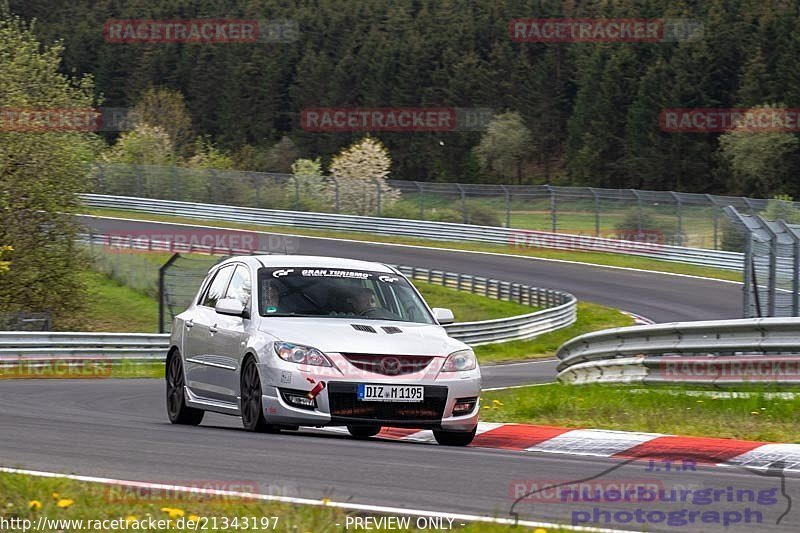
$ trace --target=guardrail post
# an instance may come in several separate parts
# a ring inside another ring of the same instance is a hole
[[[339,182],[336,177],[331,175],[330,178],[334,184],[334,208],[336,213],[340,213],[340,186]]]
[[[97,178],[97,183],[98,187],[97,188],[100,194],[105,194],[105,170],[103,165],[99,163],[94,163],[94,164],[98,171]]]
[[[501,184],[500,186],[504,192],[504,199],[506,211],[506,229],[511,227],[510,223],[511,213],[511,194],[509,190],[506,185]]]
[[[165,286],[164,279],[168,268],[180,257],[180,253],[176,253],[168,259],[159,269],[158,280],[159,314],[159,333],[165,333],[164,321],[165,315]]]
[[[589,191],[593,194],[594,211],[595,233],[595,237],[599,237],[600,233],[600,214],[599,197],[597,193],[593,187],[588,187]]]
[[[297,176],[293,175],[291,175],[292,180],[293,179],[295,187],[295,202],[294,202],[296,210],[300,210],[300,186],[299,181]]]
[[[671,194],[676,202],[677,231],[678,241],[673,244],[681,246],[683,245],[682,216],[682,201],[679,195],[671,190]]]
[[[467,210],[466,203],[466,195],[465,191],[459,182],[455,184],[455,185],[459,192],[461,200],[461,205],[462,221],[465,225],[469,223]]]
[[[641,198],[637,190],[633,189],[629,189],[633,194],[636,198],[637,206],[637,232],[641,235],[643,228],[643,214],[642,203]]]
[[[550,194],[550,200],[551,222],[551,229],[554,234],[557,230],[557,205],[556,194],[550,185],[545,185]]]
[[[424,193],[422,185],[417,180],[412,183],[414,183],[417,188],[419,192],[419,212],[420,220],[424,220]]]

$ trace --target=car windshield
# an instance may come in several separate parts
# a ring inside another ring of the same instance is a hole
[[[408,281],[401,276],[391,273],[346,269],[296,268],[260,268],[258,279],[259,293],[259,313],[263,316],[320,316],[338,318],[399,321],[432,324],[433,319],[425,304]]]

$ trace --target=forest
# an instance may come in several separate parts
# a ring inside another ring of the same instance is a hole
[[[551,184],[665,190],[772,197],[776,195],[800,196],[800,157],[796,132],[736,134],[728,132],[666,132],[659,119],[666,108],[800,108],[800,8],[798,2],[749,0],[666,1],[514,0],[71,0],[57,3],[46,0],[10,0],[10,10],[32,24],[37,39],[46,45],[63,41],[62,74],[78,78],[91,76],[94,96],[103,107],[133,108],[149,88],[166,88],[182,95],[190,117],[190,135],[212,145],[243,170],[288,172],[295,158],[320,158],[327,164],[337,152],[367,135],[365,131],[316,131],[302,126],[303,110],[318,108],[430,108],[491,109],[498,121],[490,130],[371,132],[389,149],[392,178],[437,182]],[[103,31],[109,19],[177,20],[205,18],[291,21],[297,31],[293,38],[259,42],[209,43],[114,43]],[[696,38],[643,42],[534,42],[513,37],[511,21],[529,19],[691,19],[703,29]],[[513,170],[494,162],[502,158],[513,160]],[[480,150],[493,134],[495,148]],[[108,133],[104,140],[112,145],[116,134]]]

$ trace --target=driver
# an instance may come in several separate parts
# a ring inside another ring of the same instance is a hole
[[[369,310],[377,307],[377,299],[372,289],[366,288],[359,288],[347,300],[352,307],[355,314],[361,314]]]

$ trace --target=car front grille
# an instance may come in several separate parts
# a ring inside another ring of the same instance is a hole
[[[362,401],[357,398],[357,384],[351,383],[329,382],[328,387],[330,413],[332,417],[358,419],[362,421],[374,420],[392,421],[440,421],[443,415],[449,388],[441,386],[424,386],[424,400],[420,402],[396,402]]]
[[[391,376],[410,374],[424,370],[430,363],[433,357],[427,356],[393,355],[362,354],[350,353],[343,353],[342,355],[354,366],[361,370],[374,373]]]

